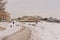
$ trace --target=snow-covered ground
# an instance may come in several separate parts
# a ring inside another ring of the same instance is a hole
[[[2,38],[6,37],[15,33],[21,29],[23,28],[19,25],[20,23],[19,22],[15,22],[14,26],[12,23],[4,22],[0,22],[0,26],[6,28],[6,30],[1,31],[0,29],[0,40],[2,40]],[[12,27],[9,26],[13,25],[12,26]]]
[[[60,40],[60,23],[53,23],[42,21],[40,22],[36,23],[38,24],[32,23],[30,26],[30,23],[27,23],[23,24],[23,25],[31,30],[32,35],[31,36],[31,40]],[[32,26],[32,24],[35,24],[37,26]]]
[[[0,38],[3,37],[9,36],[10,35],[18,31],[23,27],[25,27],[31,30],[31,39],[29,40],[60,40],[60,23],[53,23],[43,21],[39,22],[37,24],[33,22],[34,23],[30,23],[26,22],[26,23],[15,22],[14,26],[12,23],[7,23],[9,22],[5,23],[1,22],[0,25],[1,26],[6,28],[6,30],[2,31],[0,31]],[[12,25],[12,27],[9,26]]]

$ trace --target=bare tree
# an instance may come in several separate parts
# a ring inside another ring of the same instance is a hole
[[[5,5],[7,2],[8,1],[0,0],[0,12],[5,12]]]

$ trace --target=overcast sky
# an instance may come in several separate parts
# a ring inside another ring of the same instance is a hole
[[[49,16],[55,17],[60,19],[60,0],[8,0],[8,2],[6,6],[6,10],[10,13],[11,13],[11,17],[13,18],[26,15],[39,15],[43,17],[51,17]]]

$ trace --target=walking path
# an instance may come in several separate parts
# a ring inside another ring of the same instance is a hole
[[[13,34],[9,36],[4,38],[6,40],[29,40],[31,35],[30,30],[26,28],[22,28],[24,29],[20,30]]]
[[[6,28],[6,30],[1,31],[0,29],[0,40],[29,40],[31,33],[30,35],[30,30],[26,28],[21,26],[20,23],[16,22],[14,25],[11,23],[6,23],[2,22],[1,21],[0,26],[2,26],[2,28]],[[11,28],[10,26],[11,24]]]

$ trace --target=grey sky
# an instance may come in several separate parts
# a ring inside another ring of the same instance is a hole
[[[7,12],[8,10],[11,14],[12,18],[13,18],[26,15],[39,15],[43,17],[48,17],[52,16],[53,17],[60,18],[60,0],[8,0],[7,7],[6,5],[7,9]]]

